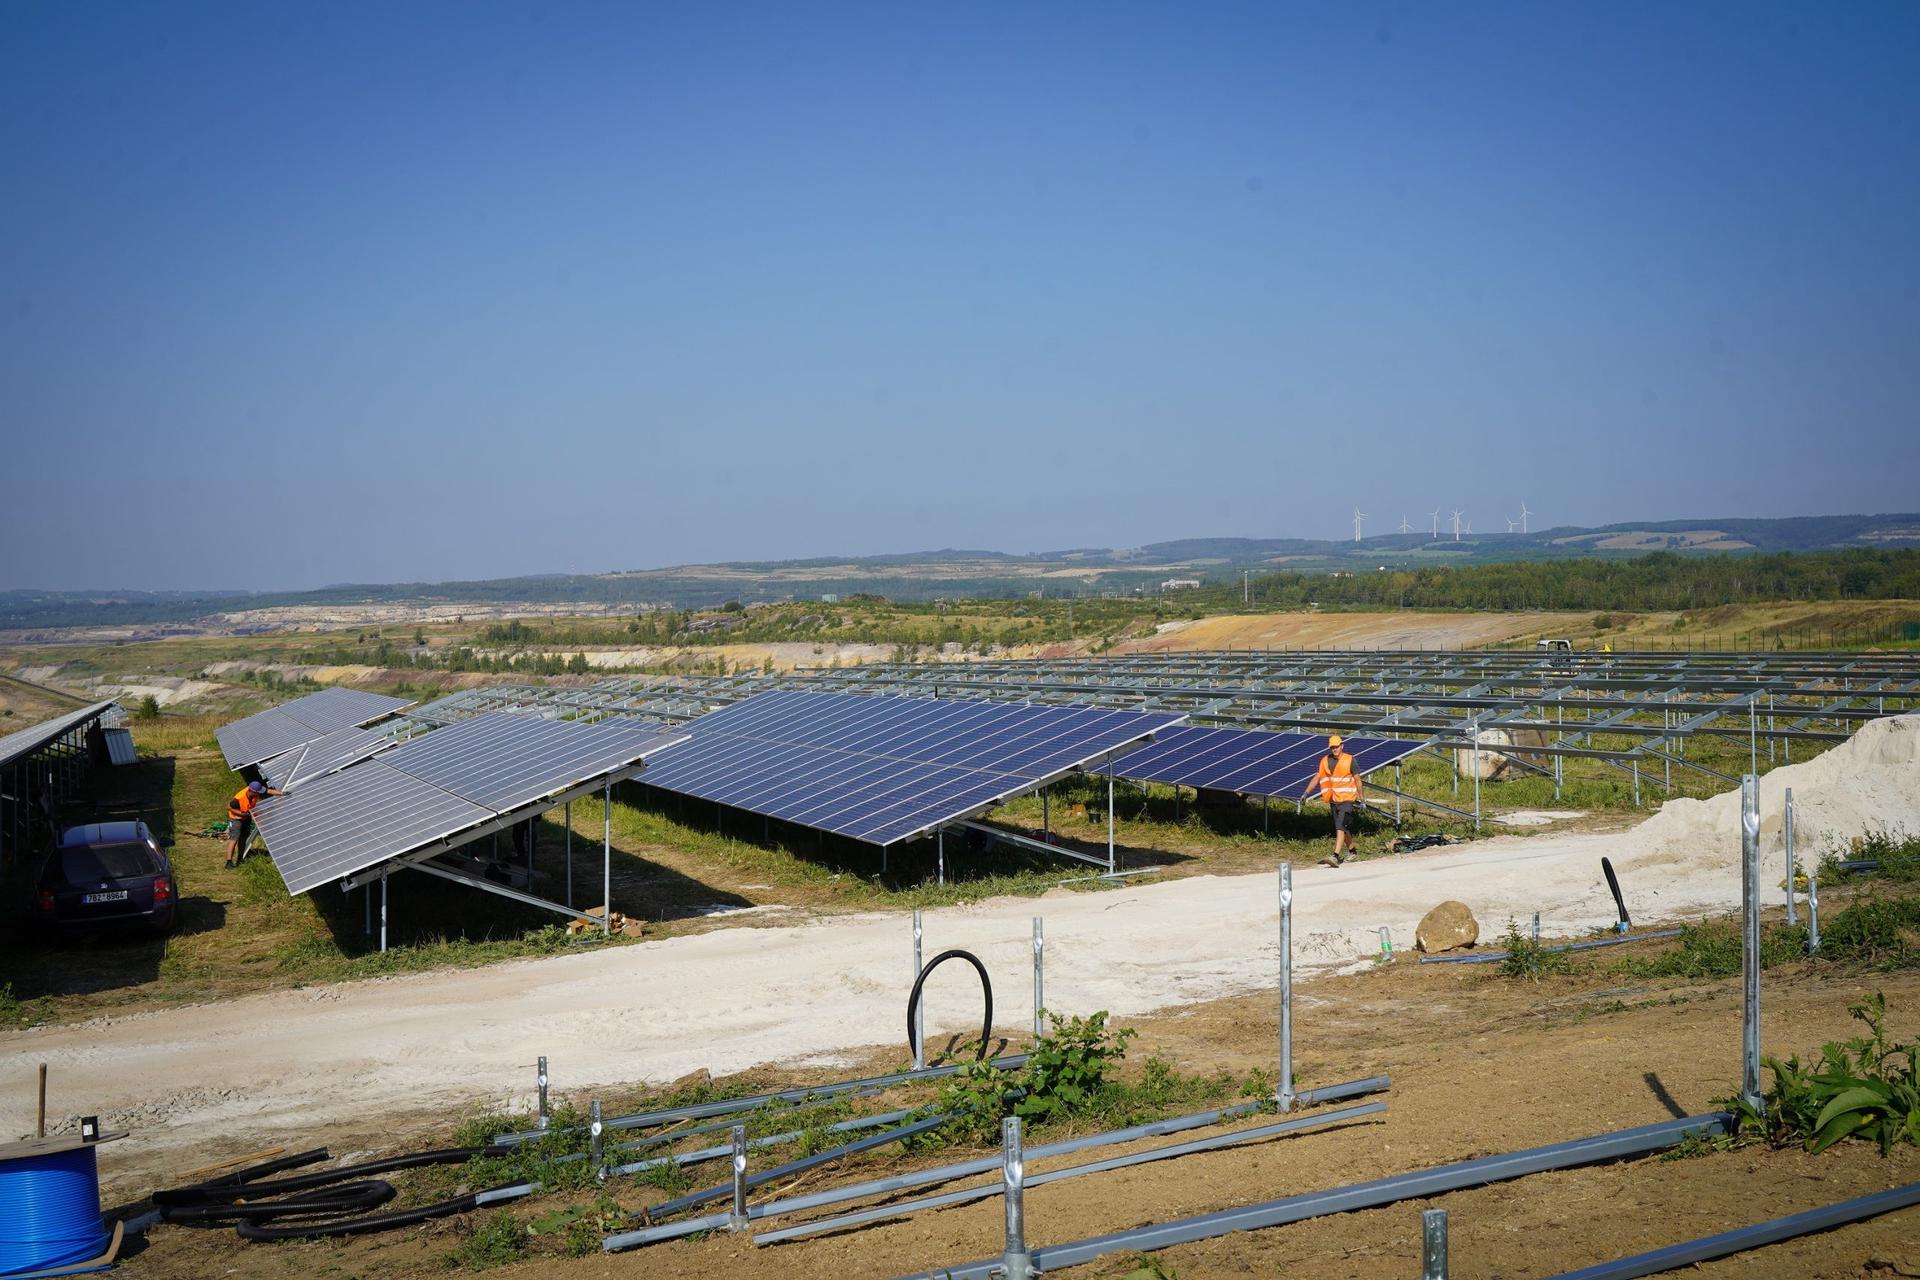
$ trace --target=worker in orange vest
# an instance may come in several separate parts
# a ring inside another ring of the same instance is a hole
[[[260,781],[252,781],[242,788],[229,800],[227,808],[228,822],[228,846],[225,866],[228,870],[236,867],[242,855],[253,825],[252,811],[264,798],[286,794],[282,790],[268,786]]]
[[[1343,863],[1345,854],[1353,849],[1352,820],[1361,800],[1361,781],[1354,771],[1353,757],[1342,749],[1342,739],[1338,734],[1329,736],[1327,750],[1319,764],[1315,780],[1320,798],[1328,804],[1332,814],[1334,829],[1334,850],[1330,857],[1322,859],[1322,865],[1338,868]]]

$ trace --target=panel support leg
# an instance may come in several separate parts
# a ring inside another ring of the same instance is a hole
[[[603,799],[603,936],[611,936],[611,887],[610,864],[611,840],[611,778],[605,784]]]

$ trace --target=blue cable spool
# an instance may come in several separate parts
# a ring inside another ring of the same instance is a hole
[[[76,1138],[50,1138],[0,1145],[0,1277],[85,1262],[98,1258],[108,1249],[109,1233],[102,1219],[95,1145]]]

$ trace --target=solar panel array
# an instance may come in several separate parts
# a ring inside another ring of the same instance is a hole
[[[342,728],[363,725],[411,705],[408,700],[339,687],[330,687],[216,729],[216,738],[231,768],[237,769],[260,763]]]
[[[330,733],[260,764],[260,773],[265,781],[276,788],[289,789],[338,770],[396,744],[401,740],[384,731],[351,726]]]
[[[1182,716],[1077,707],[773,690],[682,725],[693,738],[649,766],[646,784],[883,846],[929,832],[1181,723]]]
[[[0,767],[39,750],[72,730],[103,716],[116,705],[111,701],[104,701],[48,720],[0,737]]]
[[[1116,774],[1135,780],[1163,782],[1261,796],[1298,798],[1308,793],[1327,745],[1327,735],[1275,732],[1181,725],[1164,733],[1151,745],[1122,758],[1115,766]],[[1363,775],[1419,752],[1421,741],[1344,737],[1343,750],[1352,755],[1354,774]]]
[[[498,713],[463,721],[309,781],[284,796],[266,799],[255,811],[262,834],[291,893],[298,894],[491,823],[519,811],[536,812],[540,801],[601,777],[624,776],[651,754],[685,740],[685,734],[645,722],[622,720],[591,724],[540,720]]]

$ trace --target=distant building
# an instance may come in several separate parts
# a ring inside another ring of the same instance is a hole
[[[838,594],[834,593],[823,593],[818,596],[819,602],[830,604],[837,604],[840,598]]]
[[[1162,590],[1198,589],[1201,585],[1201,581],[1196,579],[1167,579],[1160,584]]]

